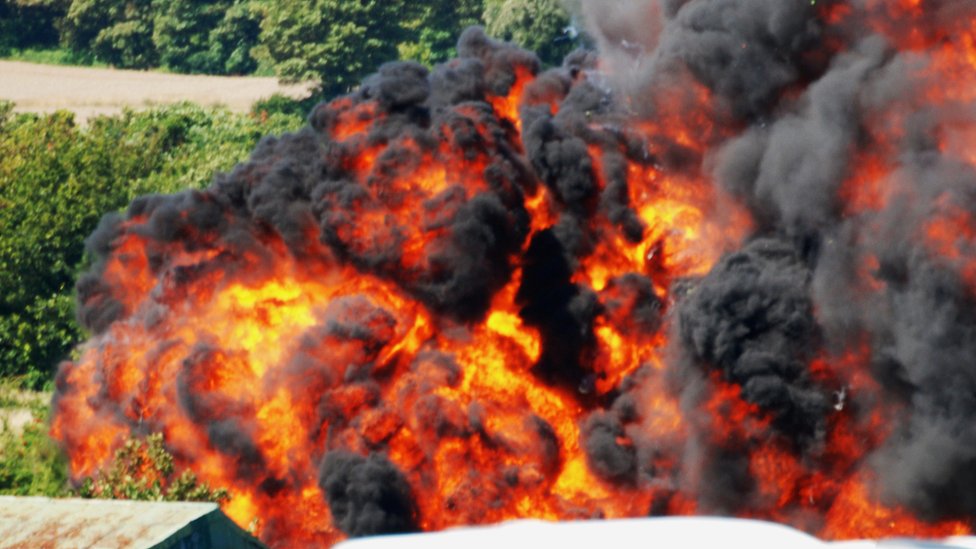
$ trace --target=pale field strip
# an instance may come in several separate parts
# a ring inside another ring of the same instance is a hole
[[[62,109],[74,112],[78,122],[83,123],[93,116],[119,114],[124,108],[137,109],[188,101],[207,106],[223,106],[235,112],[247,112],[257,100],[267,98],[277,93],[294,98],[306,97],[310,88],[310,84],[282,85],[274,77],[236,77],[172,74],[168,73],[98,68],[46,65],[14,61],[0,61],[0,99],[15,101],[15,111],[47,113]]]

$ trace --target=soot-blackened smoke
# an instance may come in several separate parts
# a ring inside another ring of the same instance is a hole
[[[84,393],[83,364],[67,363],[59,376],[55,410],[63,419],[81,402],[135,434],[165,430],[178,418],[202,427],[203,440],[173,448],[189,461],[197,445],[231,458],[224,480],[247,482],[262,499],[319,489],[336,527],[350,537],[456,524],[431,514],[438,508],[478,521],[512,517],[496,510],[524,509],[533,489],[550,496],[559,518],[620,515],[604,497],[566,503],[558,477],[581,463],[621,500],[645,502],[635,513],[704,512],[770,517],[821,532],[849,478],[874,477],[884,502],[931,520],[958,519],[971,526],[976,512],[976,374],[976,156],[976,97],[964,68],[976,68],[976,8],[964,2],[912,2],[741,0],[592,0],[579,3],[578,15],[598,51],[576,51],[558,67],[544,69],[534,55],[470,29],[459,39],[458,58],[430,69],[414,63],[385,64],[355,92],[314,108],[305,130],[263,139],[249,159],[202,191],[136,199],[124,215],[108,215],[87,243],[96,264],[78,281],[79,319],[92,332],[97,391]],[[308,287],[299,293],[284,285],[269,302],[290,307],[300,335],[290,348],[208,318],[231,283],[254,286],[268,278],[297,279]],[[552,391],[544,406],[531,407],[509,378],[497,382],[510,401],[494,401],[473,392],[472,359],[495,349],[460,352],[494,322],[521,359],[503,358],[524,377]],[[282,401],[296,404],[309,448],[277,461],[256,417],[284,414]],[[133,386],[147,395],[168,394],[171,412],[125,393],[122,350],[133,344],[152,374]],[[264,538],[295,541],[293,518],[274,516],[263,525]],[[217,322],[216,332],[186,345],[185,317]],[[463,475],[451,477],[443,456],[462,447]],[[795,479],[782,493],[769,492],[769,469]],[[58,435],[69,449],[86,448],[84,432]],[[224,332],[253,343],[231,350],[220,346]],[[521,329],[538,333],[538,349],[513,337]],[[567,398],[568,428],[550,415]],[[843,449],[858,433],[868,442],[862,450]]]
[[[958,85],[937,78],[945,55],[966,59],[975,9],[964,2],[928,2],[914,10],[897,3],[740,1],[583,2],[585,21],[600,50],[601,62],[614,68],[614,86],[636,116],[663,117],[657,97],[673,98],[676,82],[698,81],[716,95],[712,120],[732,129],[733,137],[713,142],[704,161],[716,184],[749,206],[760,235],[776,235],[774,241],[759,240],[718,263],[709,275],[685,291],[672,318],[681,348],[672,366],[680,380],[689,366],[719,370],[722,379],[742,386],[743,397],[772,413],[774,426],[809,445],[821,437],[831,405],[841,408],[845,403],[810,379],[806,368],[814,354],[869,345],[869,369],[884,388],[884,400],[900,403],[893,433],[868,460],[879,479],[883,497],[930,519],[973,516],[973,432],[967,419],[973,415],[973,349],[971,233],[976,175],[971,159],[962,161],[946,142],[973,150],[971,127],[976,111],[973,97],[934,94],[933,87]],[[943,246],[925,240],[945,217],[962,220]],[[601,444],[600,459],[627,467],[629,453],[609,452]],[[854,187],[883,187],[865,208]],[[729,482],[724,500],[733,501],[744,483]],[[718,475],[733,478],[736,468],[730,465]],[[885,165],[873,174],[881,157]]]
[[[382,455],[373,454],[365,458],[348,452],[336,451],[327,454],[323,462],[320,482],[335,520],[342,530],[354,537],[416,531],[416,512],[409,485],[399,470]]]
[[[816,387],[809,377],[808,364],[819,346],[819,336],[809,292],[809,270],[800,261],[791,245],[776,240],[759,239],[751,242],[742,250],[727,256],[685,295],[677,309],[677,335],[690,363],[686,367],[697,371],[702,368],[718,370],[722,379],[740,385],[743,398],[771,414],[774,428],[799,441],[811,443],[824,434],[828,400],[824,390]]]

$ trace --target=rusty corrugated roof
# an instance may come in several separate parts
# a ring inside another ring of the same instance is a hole
[[[159,549],[171,547],[184,547],[189,549],[260,548],[265,547],[237,526],[224,515],[216,504],[42,498],[0,496],[0,548],[9,549]]]

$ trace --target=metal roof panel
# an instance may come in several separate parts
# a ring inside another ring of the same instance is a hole
[[[12,549],[78,548],[95,549],[149,548],[169,545],[172,538],[186,538],[192,542],[182,546],[208,548],[251,546],[263,547],[258,541],[232,523],[213,503],[156,502],[0,496],[0,546]]]

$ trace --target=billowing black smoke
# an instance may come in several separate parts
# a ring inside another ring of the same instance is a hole
[[[662,118],[659,99],[681,93],[688,81],[706,86],[717,98],[710,118],[732,135],[714,140],[707,157],[690,159],[713,177],[714,183],[748,205],[763,237],[723,260],[701,281],[689,281],[671,317],[678,357],[671,366],[680,386],[693,395],[702,390],[689,376],[707,384],[708,372],[741,386],[743,398],[773,415],[775,427],[801,446],[815,452],[836,396],[810,379],[806,365],[818,354],[870,345],[870,370],[890,401],[901,402],[894,433],[870,459],[888,503],[905,505],[928,519],[974,516],[976,437],[970,419],[976,414],[976,344],[972,286],[964,267],[976,248],[958,234],[956,259],[938,258],[924,240],[927,223],[958,210],[970,218],[976,211],[974,166],[948,157],[938,142],[953,125],[972,125],[976,104],[959,100],[933,105],[923,91],[934,84],[925,76],[933,61],[926,49],[899,50],[910,28],[921,37],[953,43],[954,37],[967,34],[976,10],[969,2],[925,1],[920,12],[900,16],[894,3],[754,0],[596,1],[581,3],[584,21],[614,79],[611,86],[637,117]],[[852,212],[849,189],[842,188],[870,158],[895,157],[894,173],[879,183],[890,198],[882,208]],[[611,478],[630,475],[632,450],[593,443],[593,461]],[[610,440],[620,433],[617,423],[595,415],[587,428],[592,441]],[[722,501],[750,491],[749,483],[727,480]],[[722,479],[750,473],[719,457]],[[714,501],[724,482],[705,482],[703,497]],[[848,16],[839,22],[826,21],[836,7]]]
[[[432,311],[461,324],[484,320],[493,297],[520,271],[517,299],[522,321],[540,332],[543,350],[531,374],[577,395],[588,413],[580,425],[589,468],[610,485],[686,491],[707,512],[749,513],[756,486],[747,456],[751,447],[775,441],[814,465],[821,459],[832,414],[875,404],[812,375],[810,364],[867,345],[866,368],[897,412],[891,435],[867,460],[887,501],[932,519],[976,517],[976,293],[967,261],[976,251],[973,238],[953,240],[952,254],[939,254],[925,237],[934,219],[976,216],[976,169],[952,157],[941,146],[954,125],[976,125],[976,105],[962,100],[934,104],[926,99],[928,50],[900,51],[901,29],[917,24],[917,37],[953,43],[976,18],[972,2],[929,0],[922,20],[901,19],[878,2],[773,0],[595,0],[582,2],[578,15],[598,51],[575,51],[558,67],[544,69],[534,55],[470,29],[460,39],[457,58],[430,70],[415,63],[386,64],[351,95],[314,108],[307,129],[261,142],[249,161],[220,176],[208,191],[138,199],[124,216],[109,216],[87,243],[96,266],[78,282],[79,318],[96,335],[132,311],[106,268],[106,260],[131,233],[148,241],[146,269],[173,279],[160,290],[177,292],[193,279],[267,272],[282,245],[301,263],[334,262],[396,285]],[[755,222],[753,234],[703,276],[670,281],[663,271],[618,275],[596,290],[573,276],[604,240],[615,236],[635,245],[651,233],[632,203],[628,170],[635,166],[703,181],[745,206]],[[367,457],[335,449],[321,456],[321,484],[337,526],[351,536],[416,530],[418,513],[404,474],[378,450]],[[373,404],[379,401],[377,352],[395,321],[353,300],[336,304],[316,337],[362,343],[363,351],[352,358],[297,355],[286,374],[330,390],[344,382],[361,384]],[[640,435],[639,423],[652,413],[646,394],[650,386],[671,390],[692,418],[720,386],[732,385],[773,427],[767,439],[713,440],[708,422],[690,421],[691,435],[681,440],[656,440]],[[671,336],[664,374],[645,366],[606,395],[594,395],[602,374],[593,369],[597,325],[617,317],[622,330]],[[262,468],[260,457],[228,403],[208,401],[189,357],[179,373],[178,390],[187,411],[211,422],[210,442],[246,457],[241,467]],[[484,182],[451,181],[430,195],[401,181],[430,167],[459,162]],[[559,210],[554,225],[534,233],[525,203],[543,185]],[[520,96],[520,127],[498,115],[489,99],[508,94],[522,71],[535,77]],[[169,264],[176,250],[193,255],[219,249],[218,257],[190,268]],[[860,178],[864,165],[881,157],[892,165],[880,183]],[[322,398],[318,413],[338,430],[353,421]],[[691,141],[665,131],[680,121],[700,133]],[[379,150],[368,177],[361,176],[359,160]],[[343,127],[363,125],[356,139],[345,139]],[[456,366],[443,366],[443,377],[457,383]],[[874,193],[857,188],[863,180],[884,190]],[[197,359],[217,351],[199,347]],[[663,129],[645,134],[641,123]]]
[[[365,457],[342,451],[335,451],[326,455],[322,467],[320,482],[337,526],[352,537],[409,532],[417,529],[415,507],[408,483],[399,470],[382,455],[375,454]]]
[[[795,439],[809,443],[824,435],[828,400],[824,390],[816,387],[809,378],[808,365],[820,345],[809,290],[810,273],[790,245],[778,240],[759,239],[749,243],[742,251],[728,255],[683,298],[676,311],[678,336],[692,370],[716,370],[722,379],[740,385],[743,398],[771,414],[775,428]]]

